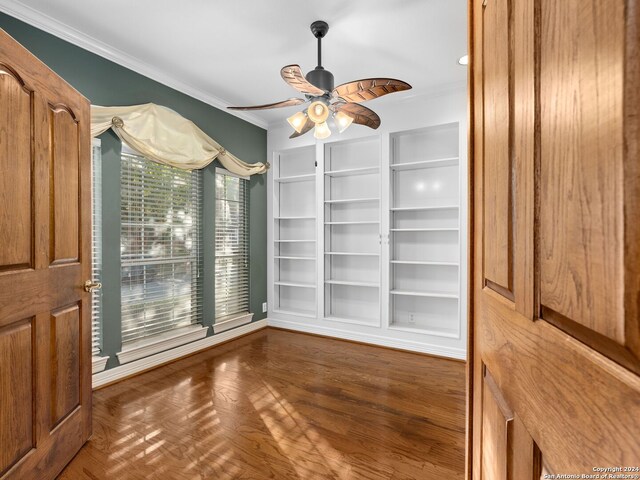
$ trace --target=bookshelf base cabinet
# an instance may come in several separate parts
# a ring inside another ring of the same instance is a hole
[[[378,135],[316,144],[274,152],[270,183],[270,260],[269,323],[275,326],[460,359],[466,359],[466,233],[467,189],[466,134],[459,121],[398,132],[384,132]]]

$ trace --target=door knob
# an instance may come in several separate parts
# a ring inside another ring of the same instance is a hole
[[[99,282],[94,282],[91,280],[87,280],[84,285],[84,290],[87,292],[92,293],[102,288],[102,284]]]

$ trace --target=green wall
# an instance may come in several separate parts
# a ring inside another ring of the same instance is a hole
[[[267,134],[265,130],[60,39],[0,12],[0,27],[28,49],[85,96],[94,104],[107,106],[141,104],[150,102],[169,107],[192,121],[224,147],[246,162],[252,163],[267,161]],[[111,131],[102,135],[103,213],[103,293],[104,303],[103,354],[111,356],[106,368],[118,365],[114,356],[121,348],[120,335],[120,141]],[[250,309],[254,314],[254,322],[267,316],[262,311],[262,303],[267,300],[266,178],[262,175],[254,175],[250,182]],[[204,324],[212,325],[214,317],[214,202],[215,194],[214,171],[217,161],[204,169],[203,233],[204,237]]]

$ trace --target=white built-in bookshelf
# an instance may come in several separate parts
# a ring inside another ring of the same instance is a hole
[[[274,190],[273,219],[274,244],[273,251],[274,272],[273,279],[275,312],[313,317],[317,315],[316,275],[317,269],[316,250],[316,169],[315,148],[310,146],[279,153],[274,160],[273,173]]]
[[[401,131],[385,131],[368,136],[321,142],[274,152],[272,209],[273,215],[272,294],[268,321],[276,326],[464,359],[466,327],[463,320],[466,309],[466,290],[460,286],[466,282],[465,250],[466,246],[466,226],[460,221],[466,217],[466,168],[465,135],[461,130],[460,121]]]
[[[390,220],[389,237],[390,249],[389,328],[419,330],[433,335],[458,336],[460,328],[459,302],[460,284],[460,217],[459,128],[457,123],[452,123],[391,135],[390,194]]]
[[[326,144],[324,148],[324,319],[374,325],[379,325],[380,321],[380,145],[378,137]]]

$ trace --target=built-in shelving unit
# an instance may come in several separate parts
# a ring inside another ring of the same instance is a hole
[[[413,161],[402,163],[396,163],[390,166],[391,169],[395,171],[413,170],[417,168],[429,168],[436,167],[457,166],[459,161],[458,157],[454,157],[450,158],[444,158],[432,160]]]
[[[315,173],[311,174],[293,175],[274,179],[274,182],[279,183],[289,183],[298,182],[315,181]]]
[[[380,322],[380,178],[380,142],[377,137],[328,144],[324,145],[324,246],[325,250],[324,271],[324,318],[331,321],[350,322],[378,326]]]
[[[349,134],[320,141],[307,137],[292,141],[272,135],[273,154],[271,191],[270,226],[268,319],[274,326],[462,359],[466,356],[466,288],[466,252],[467,170],[464,100],[461,96],[458,106],[461,110],[446,123],[399,131],[411,123],[392,119],[374,133],[350,129]],[[292,144],[308,146],[291,148]]]
[[[453,123],[393,134],[390,139],[391,156],[390,171],[390,213],[389,244],[390,249],[389,328],[414,331],[439,336],[455,336],[459,334],[460,325],[459,306],[460,284],[460,225],[459,128],[457,123]]]
[[[390,231],[395,232],[425,232],[446,231],[457,231],[460,229],[456,228],[399,228],[397,229],[390,229]]]
[[[380,285],[379,282],[372,282],[356,281],[334,280],[325,280],[325,284],[338,285],[354,286],[367,287],[372,287],[379,288]]]
[[[379,166],[375,166],[371,167],[347,168],[335,170],[325,171],[325,176],[334,177],[340,177],[356,175],[360,175],[375,174],[380,172]]]
[[[381,254],[377,253],[376,253],[354,252],[325,252],[325,255],[336,255],[357,256],[373,256],[377,257]]]
[[[326,204],[332,204],[355,203],[375,203],[379,202],[379,198],[353,198],[351,199],[336,199],[332,200],[330,199],[325,201]]]
[[[325,225],[359,225],[374,224],[378,224],[381,222],[377,221],[349,221],[345,222],[325,222]]]
[[[317,276],[316,219],[316,169],[315,148],[310,146],[285,151],[277,154],[274,159],[273,173],[274,177],[273,229],[274,293],[275,312],[300,316],[317,317],[317,304],[316,281]]]
[[[276,281],[274,285],[291,287],[306,288],[314,288],[315,290],[315,283],[290,282],[282,281]]]
[[[460,207],[451,205],[447,205],[443,206],[424,206],[402,207],[392,207],[390,211],[410,211],[433,210],[456,210]]]
[[[445,262],[423,261],[417,261],[397,260],[391,260],[391,264],[401,264],[420,265],[443,266],[459,266],[458,262]]]
[[[315,261],[316,257],[295,256],[294,256],[274,256],[274,259],[294,260],[306,260]]]

